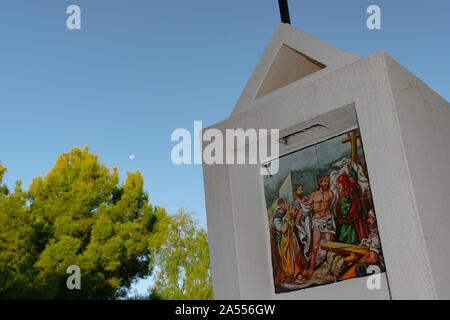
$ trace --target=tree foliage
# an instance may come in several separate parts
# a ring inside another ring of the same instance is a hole
[[[76,148],[60,156],[52,170],[44,177],[35,178],[27,192],[23,192],[20,181],[16,185],[14,192],[9,193],[7,188],[1,184],[5,169],[0,164],[0,298],[82,299],[113,299],[124,295],[126,290],[136,278],[148,276],[151,272],[151,245],[158,242],[153,239],[153,229],[158,218],[167,216],[163,209],[154,209],[148,201],[148,196],[143,190],[143,176],[138,172],[129,172],[125,183],[120,184],[116,168],[111,171],[99,162],[96,155],[91,154],[87,147],[83,150]],[[69,265],[78,265],[81,270],[81,290],[68,290],[66,286],[67,275],[66,270]]]
[[[182,299],[203,300],[212,299],[212,285],[209,267],[209,254],[206,230],[198,227],[198,223],[193,219],[191,215],[181,208],[175,215],[164,215],[159,219],[155,226],[155,232],[159,235],[153,238],[156,242],[152,242],[152,247],[155,248],[154,254],[155,264],[155,285],[152,292],[153,297],[159,297],[165,299]]]
[[[207,236],[190,214],[182,210],[170,217],[162,208],[153,208],[143,190],[144,180],[139,172],[128,172],[125,183],[120,183],[116,167],[112,171],[99,162],[97,156],[84,149],[77,148],[61,155],[52,169],[45,177],[35,178],[27,191],[22,190],[21,181],[17,182],[14,191],[10,192],[2,182],[6,169],[0,165],[0,299],[112,299],[125,298],[131,285],[136,279],[148,277],[155,267],[155,285],[150,296],[136,296],[135,299],[212,299],[212,288],[210,275]],[[69,276],[66,272],[69,265],[77,265],[81,271],[81,290],[68,290],[66,283]]]
[[[0,199],[9,193],[7,187],[1,184],[2,182],[3,177],[6,171],[6,168],[3,167],[0,161]]]

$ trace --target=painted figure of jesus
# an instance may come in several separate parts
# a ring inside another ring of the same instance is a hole
[[[311,196],[306,205],[313,205],[314,215],[312,220],[313,236],[313,245],[310,260],[310,266],[308,271],[308,275],[310,278],[314,270],[318,251],[323,234],[327,242],[333,241],[336,233],[336,228],[332,212],[330,208],[334,197],[333,191],[329,190],[330,177],[327,174],[318,178],[319,189],[311,194]]]

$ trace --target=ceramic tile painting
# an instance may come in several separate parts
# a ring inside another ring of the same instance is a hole
[[[280,169],[276,175],[264,177],[264,187],[270,238],[274,284],[276,293],[302,289],[367,275],[367,268],[371,265],[377,265],[381,271],[385,270],[381,246],[361,138],[359,130],[354,130],[349,132],[286,155],[279,159]]]

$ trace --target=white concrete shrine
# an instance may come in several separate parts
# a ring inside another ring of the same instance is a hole
[[[311,144],[327,137],[359,127],[364,145],[365,156],[387,271],[382,274],[381,289],[368,290],[365,277],[356,278],[321,286],[283,293],[275,294],[272,273],[270,244],[262,178],[259,165],[203,165],[208,231],[214,294],[215,299],[420,299],[450,298],[450,157],[450,104],[382,50],[362,59],[285,24],[280,23],[229,118],[212,126],[220,130],[242,128],[279,128],[281,136],[293,128],[307,128],[319,123],[327,129],[303,137],[291,145],[281,145],[281,155]]]

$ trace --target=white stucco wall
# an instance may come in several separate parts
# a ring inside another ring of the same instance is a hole
[[[387,55],[386,59],[390,83],[392,88],[393,98],[407,163],[417,208],[428,255],[438,298],[443,299],[450,299],[450,277],[449,273],[450,253],[450,125],[450,104],[441,97],[420,80]]]

